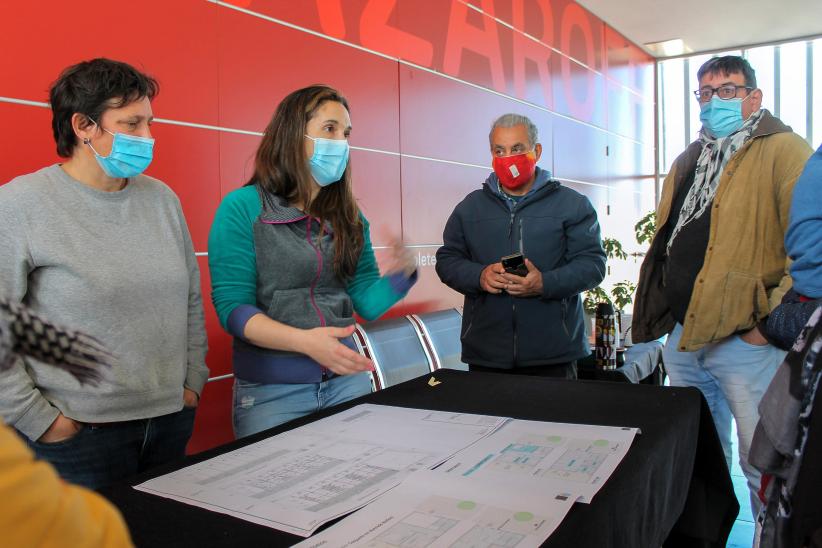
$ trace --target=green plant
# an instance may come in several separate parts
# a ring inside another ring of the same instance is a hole
[[[598,286],[588,291],[584,292],[583,303],[583,307],[586,313],[593,315],[596,313],[597,305],[602,302],[612,302],[608,294],[603,288]]]
[[[636,285],[628,280],[624,280],[615,284],[611,290],[612,302],[616,310],[621,313],[627,305],[631,304],[633,299],[633,295],[636,289]]]
[[[601,243],[606,254],[609,259],[627,259],[627,254],[624,249],[622,244],[619,240],[612,238],[603,238]]]
[[[601,286],[583,293],[583,307],[586,312],[592,315],[596,312],[597,303],[609,303],[613,305],[616,312],[622,312],[626,306],[632,303],[635,289],[637,285],[628,280],[624,280],[615,284],[611,290],[610,294],[604,290]]]
[[[650,243],[654,235],[656,227],[656,215],[655,211],[651,211],[638,221],[634,227],[636,240],[639,244]]]
[[[629,305],[633,302],[633,296],[636,289],[636,284],[628,280],[624,280],[614,284],[609,295],[601,286],[583,293],[583,308],[587,314],[595,315],[597,304],[605,302],[612,304],[618,315]],[[656,213],[652,211],[639,220],[634,227],[637,244],[650,243],[655,233]],[[614,238],[603,238],[601,243],[608,258],[625,260],[628,256],[621,242]],[[635,257],[645,254],[638,252],[631,254]]]

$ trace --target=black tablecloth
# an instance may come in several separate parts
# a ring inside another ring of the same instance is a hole
[[[622,463],[590,504],[576,504],[544,546],[553,547],[620,547],[633,548],[669,546],[724,546],[739,508],[716,432],[705,401],[697,389],[566,380],[498,374],[441,370],[434,375],[442,384],[429,386],[427,376],[386,389],[312,416],[194,456],[134,479],[131,484],[189,465],[360,403],[370,403],[503,416],[532,420],[637,427],[641,429]],[[138,491],[126,484],[102,490],[102,494],[121,509],[138,547],[287,546],[302,540],[296,536]]]

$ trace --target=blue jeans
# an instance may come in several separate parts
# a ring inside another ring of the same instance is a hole
[[[686,386],[697,387],[706,398],[724,451],[729,470],[731,466],[731,416],[737,421],[739,461],[749,487],[753,516],[757,516],[760,504],[757,494],[760,486],[760,473],[748,463],[748,455],[754,431],[759,419],[758,404],[787,353],[769,344],[759,346],[746,343],[736,334],[692,352],[681,352],[677,350],[683,327],[677,323],[663,349],[663,362],[672,386]]]
[[[66,440],[54,443],[43,443],[26,439],[29,446],[38,457],[49,462],[55,467],[62,478],[69,482],[96,489],[123,481],[141,472],[184,456],[187,443],[192,433],[196,409],[184,407],[181,411],[153,418],[96,425],[82,424],[78,433]]]
[[[355,398],[371,392],[371,381],[368,372],[351,375],[335,376],[326,381],[318,383],[283,384],[266,384],[254,383],[235,378],[233,397],[233,422],[235,437],[241,438],[273,427],[320,410]]]

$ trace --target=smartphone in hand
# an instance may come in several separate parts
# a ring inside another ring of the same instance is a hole
[[[513,274],[519,276],[524,277],[528,274],[528,270],[525,264],[523,255],[518,252],[501,258],[501,263],[506,273]]]

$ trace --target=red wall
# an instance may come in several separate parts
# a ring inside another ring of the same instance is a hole
[[[0,9],[0,122],[0,183],[57,161],[51,136],[46,90],[62,68],[84,59],[105,56],[131,63],[160,79],[161,93],[154,103],[156,158],[147,173],[166,181],[180,196],[200,259],[210,347],[208,361],[213,377],[231,372],[229,339],[219,326],[209,300],[206,236],[220,198],[248,180],[257,142],[277,103],[290,91],[319,81],[341,89],[351,104],[355,192],[371,225],[378,256],[392,235],[401,235],[420,259],[420,282],[391,314],[438,309],[461,303],[461,297],[438,282],[431,260],[441,242],[442,227],[456,203],[486,178],[490,164],[487,137],[491,120],[510,110],[530,116],[539,125],[544,151],[540,165],[591,199],[599,211],[604,234],[631,243],[633,222],[653,207],[653,59],[572,0],[236,0],[228,3],[203,0],[150,0],[123,4],[90,0],[81,2],[6,1]],[[230,439],[231,379],[208,383],[189,451],[198,451]],[[611,266],[616,281],[637,268],[628,262]]]

